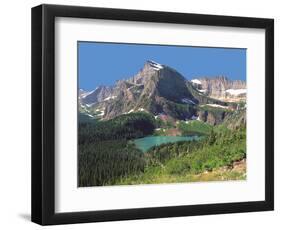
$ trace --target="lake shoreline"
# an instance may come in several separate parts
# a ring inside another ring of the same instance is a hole
[[[186,136],[147,136],[142,138],[138,138],[131,141],[135,144],[136,148],[140,149],[143,153],[147,152],[150,149],[155,146],[158,146],[163,144],[180,142],[181,141],[197,141],[201,139],[201,136],[199,135],[190,135]]]

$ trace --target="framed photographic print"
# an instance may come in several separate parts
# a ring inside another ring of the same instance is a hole
[[[274,75],[274,19],[251,18],[102,8],[50,5],[40,5],[32,9],[32,221],[44,225],[199,215],[273,210],[274,204]]]

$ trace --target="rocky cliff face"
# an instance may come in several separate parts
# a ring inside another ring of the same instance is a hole
[[[140,111],[146,111],[155,115],[162,114],[162,113],[177,119],[183,119],[191,117],[195,112],[194,105],[198,104],[198,100],[193,96],[186,86],[186,79],[175,70],[167,66],[151,61],[147,61],[142,69],[133,77],[127,80],[120,80],[112,87],[100,87],[88,94],[83,93],[80,99],[82,106],[86,104],[92,107],[92,110],[101,111],[103,119],[110,119],[122,114]]]
[[[197,102],[190,92],[187,89],[185,83],[185,78],[175,70],[167,66],[151,61],[147,61],[141,71],[135,76],[125,81],[120,81],[117,83],[116,90],[118,93],[116,100],[111,103],[106,109],[104,118],[109,119],[121,113],[127,113],[139,111],[146,111],[155,115],[162,114],[162,113],[177,119],[182,119],[192,116],[194,112],[192,108]]]
[[[228,115],[228,113],[224,111],[216,112],[216,113],[208,111],[208,110],[201,110],[198,112],[199,120],[206,122],[212,125],[214,125],[221,124]]]
[[[94,90],[89,92],[85,92],[85,91],[80,89],[79,92],[79,100],[80,100],[82,104],[86,104],[90,105],[94,103],[100,102],[111,96],[113,92],[113,90],[111,87],[103,86],[99,86]]]
[[[217,76],[219,77],[211,78],[207,78],[207,77],[195,79],[191,81],[194,86],[195,87],[203,94],[207,96],[221,100],[228,101],[236,101],[245,100],[246,98],[246,83],[245,81],[237,80],[230,80],[226,77],[222,76]]]

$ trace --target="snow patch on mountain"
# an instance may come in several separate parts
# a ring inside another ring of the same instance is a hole
[[[98,111],[100,113],[98,114],[96,115],[98,116],[104,116],[105,112],[104,110],[99,110],[97,108],[96,113]]]
[[[226,92],[232,95],[236,95],[235,96],[242,94],[246,94],[246,89],[229,89],[227,90],[226,91]]]
[[[110,96],[106,98],[102,101],[107,101],[113,99],[114,99],[118,96]]]
[[[192,83],[200,85],[202,84],[200,80],[196,79],[194,79],[190,81],[192,82]]]
[[[79,90],[83,93],[80,94],[80,98],[82,98],[82,99],[95,92],[99,87],[97,87],[93,90],[88,92],[82,89]]]
[[[228,106],[224,106],[216,104],[205,104],[208,106],[220,108],[228,109]]]
[[[191,100],[187,98],[184,98],[180,100],[184,103],[191,104],[195,104],[193,105],[197,104]]]
[[[86,115],[92,118],[94,118],[94,116],[90,114],[86,113]]]
[[[197,90],[201,93],[205,93],[206,91],[206,89],[199,89]]]
[[[156,70],[160,70],[164,68],[163,65],[160,64],[154,61],[150,60],[147,61],[152,68]]]

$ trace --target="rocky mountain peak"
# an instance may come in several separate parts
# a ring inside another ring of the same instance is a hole
[[[99,102],[103,101],[103,100],[111,95],[113,91],[112,87],[106,86],[101,85],[101,86],[96,87],[95,89],[89,92],[87,92],[83,91],[83,94],[80,94],[79,98],[82,103],[85,104],[91,104],[94,102]]]
[[[201,77],[191,80],[192,84],[202,93],[210,97],[222,100],[234,101],[241,100],[241,99],[245,100],[246,96],[246,82],[241,80],[231,80],[226,77],[226,76],[220,75],[222,76],[212,77],[213,78],[207,77]]]
[[[151,60],[147,60],[145,64],[145,67],[151,68],[157,71],[158,71],[164,68],[164,65],[163,65]]]
[[[144,63],[144,64],[143,68],[133,77],[127,80],[129,82],[135,84],[145,84],[152,79],[154,75],[155,77],[159,71],[164,68],[164,66],[154,61],[148,60]]]

